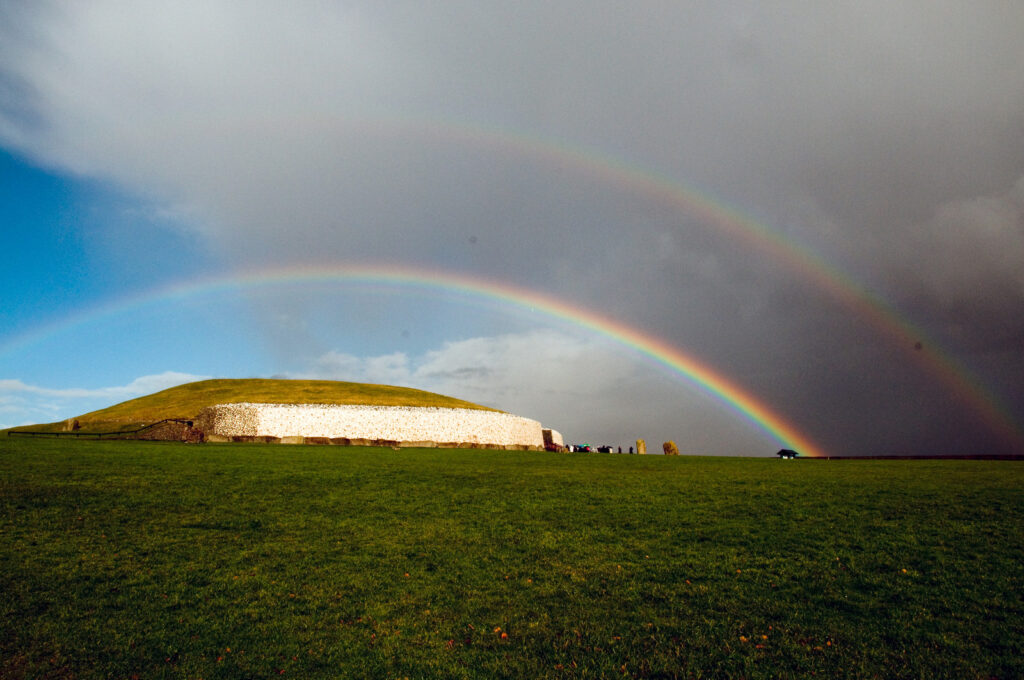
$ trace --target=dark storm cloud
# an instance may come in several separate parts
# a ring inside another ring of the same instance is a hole
[[[22,5],[0,34],[0,133],[6,144],[54,166],[110,180],[196,216],[188,226],[234,263],[382,258],[428,264],[544,289],[672,340],[731,375],[841,452],[901,452],[947,445],[962,453],[977,445],[1006,451],[956,394],[943,393],[927,370],[796,270],[687,213],[591,173],[444,130],[492,129],[596,153],[697,187],[811,249],[921,326],[936,340],[1000,391],[1017,418],[1024,410],[1020,362],[991,358],[1024,342],[1024,258],[1021,207],[1024,125],[1024,11],[1011,2],[929,2],[640,4],[570,2],[301,5],[113,3]],[[635,417],[659,411],[662,394],[653,387],[629,403]]]

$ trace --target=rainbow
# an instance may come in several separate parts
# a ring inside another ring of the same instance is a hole
[[[695,383],[721,400],[783,445],[812,457],[826,456],[826,452],[810,438],[729,378],[703,362],[661,339],[586,309],[526,288],[446,272],[391,265],[335,265],[270,268],[174,284],[96,308],[36,330],[0,347],[0,354],[82,324],[125,313],[149,305],[183,300],[197,296],[277,285],[312,283],[357,284],[381,284],[442,291],[500,303],[543,314],[589,330],[613,341]]]
[[[358,136],[408,138],[460,145],[553,168],[561,168],[669,207],[740,243],[762,253],[838,301],[858,319],[888,341],[925,374],[938,382],[949,394],[979,415],[991,430],[1018,450],[1024,450],[1024,434],[1004,403],[926,333],[902,317],[895,308],[810,250],[777,230],[691,186],[687,186],[665,174],[643,168],[591,148],[581,147],[519,131],[440,119],[383,117],[355,118],[304,115],[222,120],[218,122],[204,116],[202,126],[223,125],[225,133],[244,134],[279,129],[281,125],[300,126],[307,130],[346,131]],[[51,327],[68,325],[59,321],[8,341],[7,347],[24,344],[27,338],[45,335]]]
[[[384,129],[419,137],[432,135],[453,142],[490,149],[500,154],[524,157],[532,161],[581,173],[666,206],[689,216],[748,247],[762,252],[787,269],[797,273],[842,304],[864,323],[888,340],[924,372],[937,380],[956,398],[969,405],[1005,440],[1024,450],[1024,435],[1005,405],[973,375],[946,352],[920,328],[901,316],[896,309],[809,249],[787,237],[781,232],[714,198],[711,194],[683,184],[667,175],[635,166],[596,150],[572,146],[518,132],[445,121],[416,122],[404,121],[376,122]]]
[[[812,251],[777,230],[714,198],[711,194],[683,184],[668,175],[636,166],[592,148],[581,147],[519,131],[440,119],[381,117],[370,119],[307,116],[287,122],[315,129],[349,130],[361,136],[404,137],[462,145],[509,157],[517,157],[548,167],[566,169],[671,208],[763,254],[808,281],[850,310],[853,315],[888,341],[925,374],[938,381],[949,394],[976,412],[989,427],[1015,449],[1024,450],[1024,434],[1005,404],[923,330],[901,316],[895,308]],[[256,125],[280,126],[281,119],[250,120]]]

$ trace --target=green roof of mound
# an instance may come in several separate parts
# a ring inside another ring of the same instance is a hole
[[[321,380],[247,379],[213,379],[181,385],[76,417],[83,431],[118,431],[171,418],[192,419],[204,408],[218,404],[243,402],[289,404],[346,404],[458,408],[493,410],[473,403],[434,393],[405,387]],[[44,430],[53,429],[53,425],[18,428]]]

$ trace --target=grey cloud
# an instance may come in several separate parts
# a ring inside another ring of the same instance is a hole
[[[948,201],[937,206],[929,219],[906,226],[901,237],[905,248],[883,250],[874,255],[874,265],[893,298],[902,307],[915,308],[943,328],[947,336],[976,350],[997,349],[1004,346],[1019,346],[1024,333],[1024,183],[1023,176],[1008,189],[993,195],[983,195]],[[866,251],[863,258],[873,254]]]
[[[434,380],[450,380],[450,381],[471,379],[476,380],[486,378],[494,373],[493,367],[485,366],[481,366],[477,365],[443,370],[432,370],[423,374],[423,377]]]
[[[924,282],[937,296],[947,293],[970,300],[1012,297],[1019,303],[1024,300],[1024,176],[1007,192],[998,196],[983,196],[941,204],[932,220],[918,227],[914,235],[923,255],[935,258],[937,262],[923,264]],[[963,257],[964,252],[973,254],[969,260]]]
[[[1024,340],[1020,286],[1020,141],[1024,136],[1024,10],[1012,3],[927,1],[897,3],[656,3],[564,2],[304,5],[113,3],[18,5],[0,31],[0,140],[44,163],[110,181],[164,204],[232,264],[379,259],[426,264],[543,289],[687,348],[797,418],[838,449],[861,452],[883,448],[898,439],[931,447],[937,437],[920,435],[923,422],[945,423],[962,407],[955,395],[932,396],[928,377],[902,360],[904,350],[850,318],[853,313],[781,263],[695,216],[581,167],[524,152],[515,139],[526,136],[579,150],[585,160],[604,156],[696,188],[820,254],[857,283],[885,298],[999,388],[1017,416],[1024,414],[1024,392],[1004,382],[994,354]],[[441,354],[430,369],[484,395],[506,377],[492,373],[474,383],[474,367]],[[340,355],[322,371],[417,378],[399,359],[372,368]],[[965,423],[960,439],[985,441],[985,424]],[[856,415],[831,404],[836,394],[857,407]],[[926,395],[908,406],[902,392]]]

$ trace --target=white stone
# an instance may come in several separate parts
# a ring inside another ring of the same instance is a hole
[[[541,423],[533,420],[501,412],[472,409],[390,406],[304,404],[298,405],[242,403],[216,405],[204,410],[199,420],[206,435],[228,436],[316,437],[403,441],[422,441],[544,447]]]

